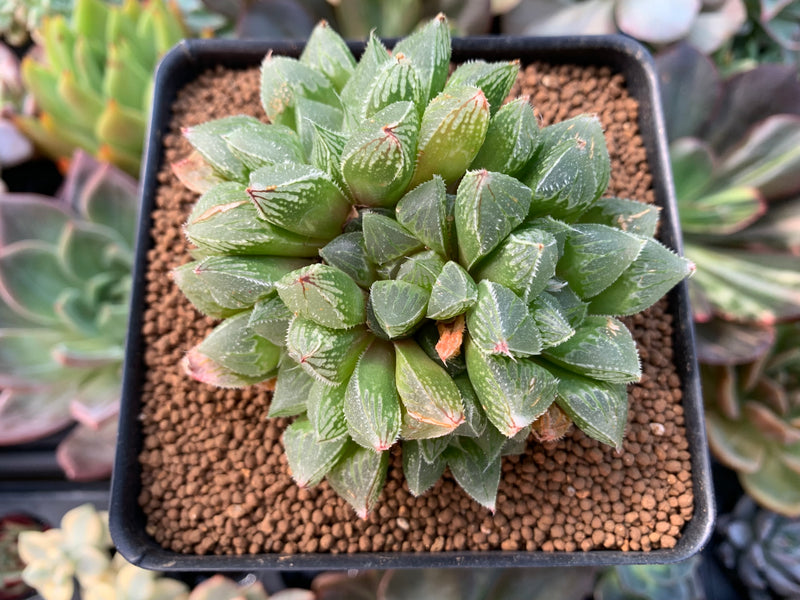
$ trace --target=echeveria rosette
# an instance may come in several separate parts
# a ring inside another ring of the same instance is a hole
[[[101,478],[110,475],[116,436],[121,370],[126,332],[137,206],[137,182],[109,165],[101,165],[81,152],[74,159],[59,199],[23,194],[0,194],[0,388],[0,445],[18,444],[41,438],[65,427],[76,420],[80,423],[59,446],[56,456],[69,477],[79,479]]]
[[[646,309],[692,270],[690,264],[654,240],[658,209],[630,200],[604,197],[611,166],[598,119],[584,115],[540,130],[530,103],[524,98],[502,105],[516,78],[519,63],[467,62],[448,76],[450,49],[446,20],[439,16],[389,52],[373,35],[356,64],[341,39],[324,24],[319,26],[299,60],[268,55],[262,65],[261,98],[269,126],[249,117],[231,116],[190,128],[185,134],[195,149],[190,157],[172,166],[177,176],[201,195],[184,228],[196,260],[175,270],[176,282],[201,313],[224,321],[184,359],[187,372],[200,381],[234,388],[277,377],[269,416],[297,417],[283,435],[289,466],[299,485],[315,485],[324,479],[364,517],[378,499],[388,470],[389,450],[399,441],[408,488],[417,496],[430,488],[447,468],[472,497],[493,511],[504,455],[522,452],[534,423],[537,440],[558,439],[574,421],[587,435],[620,448],[627,420],[627,384],[640,378],[639,357],[631,334],[618,318]]]

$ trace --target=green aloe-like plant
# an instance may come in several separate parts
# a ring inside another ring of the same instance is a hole
[[[154,68],[160,56],[186,35],[177,5],[168,5],[162,0],[151,0],[144,5],[138,0],[126,0],[120,6],[98,0],[75,0],[70,20],[60,15],[45,19],[41,32],[41,52],[29,55],[22,63],[22,78],[41,111],[38,117],[17,116],[14,123],[45,153],[55,160],[68,161],[76,149],[81,149],[138,177],[152,90]],[[43,59],[34,58],[38,53]]]
[[[52,434],[76,420],[81,424],[64,439],[57,450],[58,460],[69,476],[80,480],[109,476],[115,443],[121,369],[126,331],[137,204],[136,181],[109,165],[100,165],[89,156],[79,153],[74,160],[59,199],[26,194],[0,194],[0,389],[0,446],[23,443]]]
[[[172,168],[200,196],[184,228],[196,259],[173,272],[178,286],[202,313],[224,321],[184,358],[184,369],[197,380],[223,387],[245,386],[278,376],[269,416],[297,417],[284,434],[284,444],[292,474],[300,486],[317,485],[323,478],[365,518],[382,490],[391,448],[401,439],[404,473],[411,492],[418,495],[431,488],[447,467],[460,485],[478,502],[494,510],[503,454],[522,452],[534,422],[562,423],[567,417],[591,437],[619,448],[627,420],[627,384],[640,378],[639,356],[630,331],[616,318],[644,310],[691,272],[692,264],[653,240],[659,209],[632,200],[603,197],[611,166],[598,118],[584,115],[539,130],[532,106],[524,98],[502,104],[518,74],[518,63],[473,61],[460,65],[449,78],[450,42],[446,19],[440,15],[389,51],[372,35],[358,64],[340,37],[324,24],[316,28],[299,60],[269,54],[262,63],[261,100],[271,125],[246,116],[230,116],[184,130],[195,152]],[[536,434],[547,440],[558,435],[539,426]]]

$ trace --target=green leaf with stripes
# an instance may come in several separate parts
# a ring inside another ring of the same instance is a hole
[[[499,284],[484,279],[478,286],[478,298],[476,303],[467,313],[467,325],[471,339],[479,350],[487,354],[517,357],[540,354],[542,346],[541,336],[529,313],[528,306],[511,290]]]
[[[327,441],[317,440],[312,426],[308,419],[301,418],[294,421],[285,431],[283,437],[283,443],[292,476],[300,488],[315,487],[325,477],[342,457],[347,446],[347,437],[343,436]]]
[[[363,448],[353,442],[349,442],[345,449],[344,455],[328,475],[327,480],[336,493],[350,504],[360,518],[366,519],[370,511],[374,506],[382,492],[385,482],[388,469],[389,453],[385,452],[378,453],[372,450]]]

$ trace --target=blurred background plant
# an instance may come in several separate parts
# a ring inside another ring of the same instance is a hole
[[[58,15],[68,15],[72,9],[73,0],[0,0],[0,36],[4,37],[9,44],[20,46],[27,42],[31,33],[41,28],[43,21],[46,17]]]
[[[81,152],[75,158],[58,199],[28,194],[0,194],[0,388],[0,445],[17,444],[41,438],[80,422],[58,446],[57,459],[69,478],[83,480],[110,476],[115,442],[121,370],[126,329],[137,210],[137,182],[109,165],[102,165]]]

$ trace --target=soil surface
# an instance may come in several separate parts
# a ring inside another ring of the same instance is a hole
[[[525,454],[505,458],[495,515],[473,501],[456,485],[449,473],[428,493],[414,499],[403,479],[399,448],[394,450],[385,489],[374,512],[362,522],[325,482],[313,489],[299,489],[290,477],[281,441],[287,419],[267,419],[270,394],[263,386],[242,390],[222,390],[192,381],[182,373],[179,363],[185,352],[203,339],[215,322],[197,313],[170,279],[169,271],[191,259],[181,228],[197,196],[181,186],[168,167],[191,150],[180,134],[180,128],[231,114],[245,113],[265,119],[259,100],[259,69],[238,72],[219,70],[205,74],[184,88],[174,105],[174,121],[164,140],[167,155],[159,180],[152,232],[155,244],[149,255],[144,325],[146,377],[143,391],[141,419],[144,436],[142,490],[139,501],[147,517],[147,532],[166,548],[182,553],[209,554],[487,550],[589,551],[597,549],[646,550],[674,547],[693,511],[693,494],[680,381],[672,364],[672,327],[665,301],[627,320],[638,342],[643,366],[642,382],[629,388],[629,423],[623,448],[620,453],[589,438],[576,429],[561,441],[544,446],[531,441]],[[599,114],[613,164],[608,194],[653,202],[651,178],[637,124],[637,102],[627,94],[622,77],[603,68],[533,64],[523,71],[511,95],[528,94],[545,125],[585,112]]]

